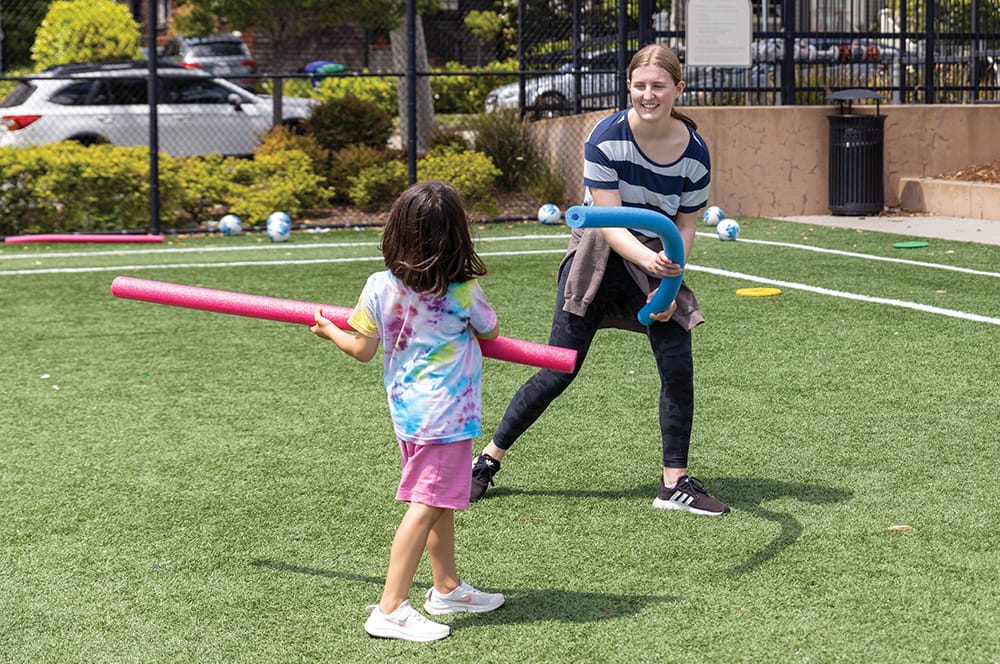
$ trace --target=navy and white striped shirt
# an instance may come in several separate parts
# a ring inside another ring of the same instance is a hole
[[[684,152],[679,159],[669,164],[659,164],[646,157],[637,144],[628,122],[626,109],[606,117],[595,126],[585,144],[584,183],[587,189],[585,204],[592,204],[590,189],[618,189],[623,206],[647,208],[665,214],[674,221],[677,212],[684,213],[696,212],[707,204],[710,181],[710,158],[708,148],[701,136],[687,124],[691,137]]]

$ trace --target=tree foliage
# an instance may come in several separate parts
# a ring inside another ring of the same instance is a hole
[[[37,71],[52,65],[74,62],[96,63],[139,58],[142,36],[140,27],[124,4],[110,0],[58,0],[51,4],[36,33],[35,41],[30,52]]]

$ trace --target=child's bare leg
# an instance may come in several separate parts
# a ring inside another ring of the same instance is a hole
[[[389,565],[382,597],[378,608],[385,614],[393,613],[408,597],[415,573],[424,550],[427,546],[429,536],[436,524],[447,511],[450,515],[451,511],[418,503],[411,503],[406,512],[395,534],[391,548]]]
[[[461,582],[457,572],[454,552],[455,539],[454,526],[454,511],[447,508],[432,528],[427,539],[427,548],[431,566],[434,586],[438,593],[446,595],[457,589]]]

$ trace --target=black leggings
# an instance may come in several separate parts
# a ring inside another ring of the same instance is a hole
[[[553,346],[576,349],[578,354],[573,374],[544,369],[539,370],[520,388],[511,400],[493,437],[494,444],[507,451],[516,440],[572,382],[581,368],[605,311],[621,311],[624,303],[631,312],[636,312],[645,304],[646,296],[627,272],[621,257],[612,250],[599,291],[583,317],[563,311],[565,284],[570,265],[563,265],[559,281],[554,315],[548,343]],[[649,325],[645,330],[661,377],[659,405],[663,467],[686,469],[694,409],[693,364],[690,332],[674,321]]]

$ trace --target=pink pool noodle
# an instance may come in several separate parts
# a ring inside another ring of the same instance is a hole
[[[58,243],[74,242],[79,243],[163,243],[163,235],[115,234],[86,234],[68,233],[66,234],[41,234],[10,236],[5,237],[4,241],[11,244],[20,243],[43,243],[47,242]]]
[[[205,288],[120,276],[114,279],[111,286],[112,294],[116,297],[154,303],[296,324],[310,325],[314,323],[313,313],[317,307],[321,308],[322,314],[341,329],[352,329],[347,321],[352,309],[347,307],[327,305]],[[573,350],[500,336],[492,340],[479,340],[484,357],[569,373],[575,368],[577,352]]]

